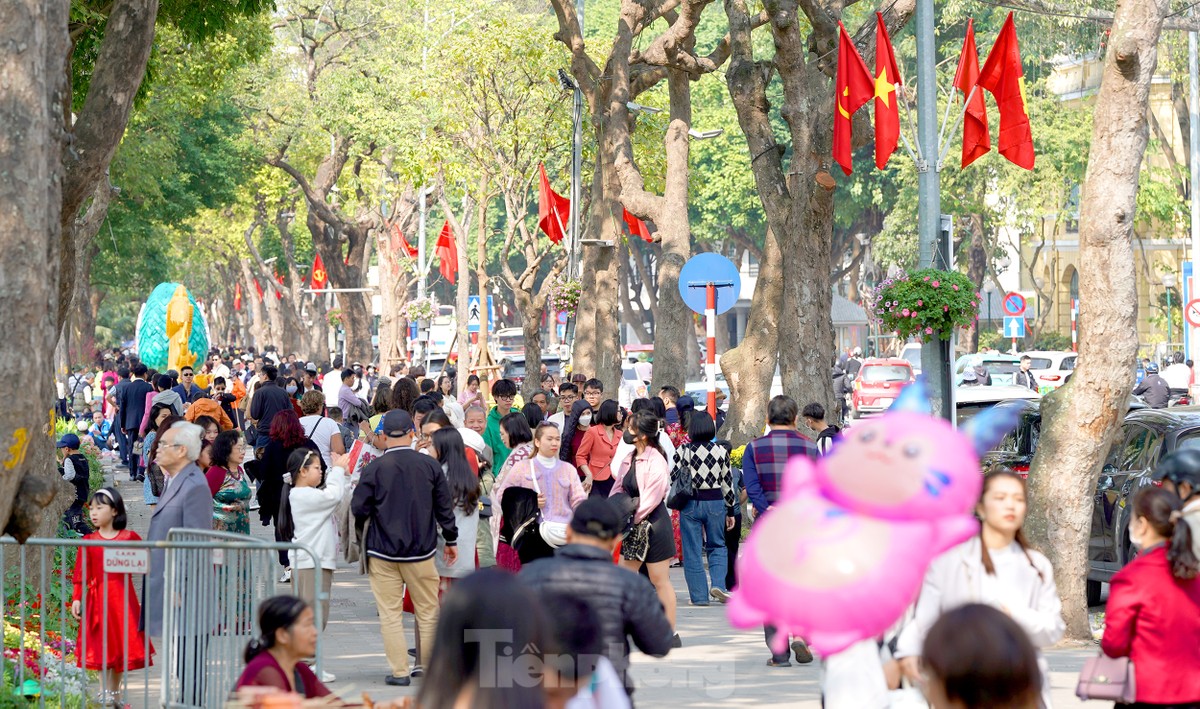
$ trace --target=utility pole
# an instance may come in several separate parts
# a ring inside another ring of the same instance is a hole
[[[580,223],[580,216],[582,149],[583,94],[577,82],[575,81],[573,113],[573,145],[569,223],[570,238],[568,270],[567,274],[568,280],[579,277]],[[576,10],[582,38],[584,25],[584,0],[576,0]]]
[[[935,17],[933,0],[917,0],[915,11],[915,24],[917,44],[918,199],[919,268],[948,268],[948,253],[941,253],[942,230],[940,200],[940,155],[936,75]],[[949,389],[949,342],[936,337],[924,343],[921,350],[922,369],[936,414],[953,421],[952,393]]]
[[[1190,180],[1189,189],[1191,212],[1191,222],[1190,226],[1191,242],[1192,284],[1200,284],[1200,202],[1200,134],[1200,70],[1198,66],[1198,33],[1189,31],[1188,40],[1189,80],[1189,111],[1190,127],[1189,134]],[[1200,329],[1192,328],[1187,341],[1191,350],[1188,354],[1193,357],[1200,342]],[[1194,299],[1198,297],[1194,287],[1188,291],[1188,297]],[[1182,327],[1191,327],[1185,317]],[[1193,7],[1191,15],[1196,14]]]

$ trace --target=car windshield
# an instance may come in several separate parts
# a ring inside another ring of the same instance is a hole
[[[956,419],[959,426],[960,427],[982,412],[993,407],[996,402],[979,402],[981,403],[959,404],[956,409]]]
[[[1052,361],[1047,358],[1031,358],[1030,367],[1031,369],[1036,370],[1050,369],[1052,365]]]
[[[1019,363],[1004,361],[984,361],[983,365],[990,374],[1010,374],[1019,371]]]
[[[872,365],[863,367],[859,377],[862,382],[887,382],[908,381],[912,376],[911,371],[908,367],[897,365]]]

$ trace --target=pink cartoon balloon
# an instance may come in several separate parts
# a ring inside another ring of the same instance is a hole
[[[946,422],[912,410],[927,402],[921,382],[909,386],[886,416],[853,427],[832,454],[816,462],[794,457],[787,465],[780,499],[755,524],[738,561],[739,586],[727,608],[731,623],[739,628],[769,624],[778,627],[775,650],[782,651],[790,634],[801,636],[821,655],[834,654],[861,640],[879,636],[891,627],[915,598],[928,565],[936,555],[977,533],[978,525],[972,513],[982,485],[977,450],[985,450],[1015,423],[1009,414],[985,412],[977,416],[968,435],[956,431]]]

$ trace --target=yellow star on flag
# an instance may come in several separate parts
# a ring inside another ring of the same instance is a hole
[[[875,97],[883,101],[884,105],[890,108],[890,94],[895,93],[895,84],[888,81],[887,71],[885,66],[875,80]]]

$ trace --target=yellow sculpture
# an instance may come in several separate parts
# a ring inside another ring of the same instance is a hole
[[[182,367],[195,365],[197,355],[189,350],[193,318],[193,308],[185,288],[181,284],[175,291],[167,306],[165,331],[168,339],[168,367],[180,372]]]

